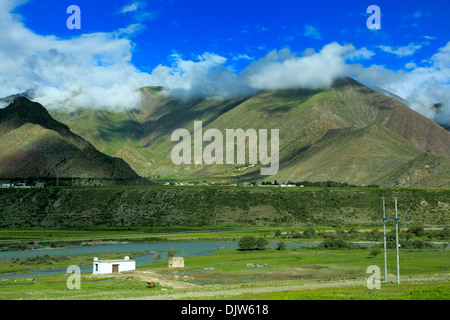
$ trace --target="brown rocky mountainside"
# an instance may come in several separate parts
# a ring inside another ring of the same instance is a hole
[[[41,105],[31,101],[24,97],[18,97],[7,107],[0,110],[0,179],[20,179],[33,178],[46,180],[55,178],[57,174],[61,181],[76,180],[78,184],[119,184],[123,183],[130,184],[149,184],[149,181],[136,174],[126,162],[121,159],[108,156],[100,152],[91,144],[72,132],[69,127],[53,119],[45,108]]]

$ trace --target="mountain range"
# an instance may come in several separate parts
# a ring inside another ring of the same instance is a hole
[[[377,185],[389,187],[450,187],[450,132],[406,106],[393,95],[362,84],[351,78],[344,78],[335,81],[329,88],[318,90],[293,89],[285,90],[261,91],[251,96],[221,100],[201,97],[184,100],[173,97],[160,87],[147,87],[139,89],[143,97],[141,104],[134,109],[107,110],[82,108],[66,108],[51,109],[44,115],[44,107],[38,113],[29,106],[20,112],[16,110],[29,101],[26,97],[15,98],[10,106],[0,111],[0,131],[2,135],[0,151],[0,176],[37,174],[51,176],[56,163],[67,176],[92,177],[145,177],[156,182],[165,181],[259,182],[266,181],[291,182],[310,181],[332,181],[357,185]],[[203,130],[217,129],[224,133],[226,129],[279,129],[280,144],[279,148],[280,166],[278,173],[272,176],[260,176],[261,165],[175,165],[171,160],[171,151],[177,143],[170,140],[173,130],[184,128],[192,134],[195,120],[203,122]],[[38,170],[31,167],[41,162],[46,163]]]
[[[56,183],[54,178],[58,178],[61,185],[70,184],[92,185],[101,184],[149,184],[149,181],[138,176],[123,159],[111,157],[100,152],[91,144],[71,131],[69,127],[53,119],[45,108],[38,103],[33,102],[25,97],[16,97],[10,105],[0,111],[0,179],[37,179]]]

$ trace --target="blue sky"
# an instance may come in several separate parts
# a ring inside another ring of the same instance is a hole
[[[448,22],[450,9],[450,2],[443,0],[419,1],[317,1],[281,0],[276,1],[258,0],[241,0],[213,1],[207,0],[133,1],[39,0],[30,1],[14,10],[22,16],[26,27],[41,35],[55,35],[62,38],[97,32],[109,32],[135,24],[139,24],[143,27],[134,35],[129,37],[135,44],[133,55],[133,64],[143,70],[151,70],[159,64],[167,64],[169,57],[173,52],[177,52],[187,59],[195,57],[205,52],[212,52],[230,59],[242,57],[235,64],[239,71],[248,64],[249,58],[256,59],[263,57],[270,50],[288,47],[297,52],[303,52],[307,47],[319,50],[326,44],[336,41],[342,44],[351,43],[357,47],[365,47],[377,53],[376,63],[389,66],[396,69],[404,68],[407,63],[413,62],[417,63],[428,58],[447,43],[449,32]],[[69,30],[66,26],[66,8],[72,4],[76,4],[82,9],[82,30]],[[382,30],[370,31],[366,26],[366,20],[371,15],[366,13],[366,8],[372,4],[378,5],[382,13]],[[382,51],[378,46],[403,47],[407,47],[411,42],[422,47],[413,54],[402,56]],[[122,12],[127,6],[130,11]]]
[[[304,1],[230,0],[226,1],[142,0],[95,1],[79,0],[1,0],[0,5],[0,56],[0,95],[4,96],[32,88],[36,89],[38,101],[48,106],[58,106],[72,104],[85,107],[132,107],[140,101],[135,89],[147,85],[160,85],[169,89],[172,94],[187,98],[194,95],[205,95],[220,98],[246,94],[262,89],[309,88],[325,87],[338,77],[351,76],[364,83],[380,86],[407,100],[409,107],[442,124],[450,124],[450,55],[449,22],[450,2],[443,0],[413,1]],[[72,4],[81,8],[81,30],[70,30],[65,26],[69,15],[65,11]],[[370,15],[366,10],[372,4],[381,8],[381,30],[369,30],[365,24]],[[438,102],[444,106],[439,110],[434,107]]]

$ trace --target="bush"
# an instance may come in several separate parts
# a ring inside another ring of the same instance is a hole
[[[265,238],[259,237],[261,238],[256,238],[255,243],[255,245],[256,249],[260,250],[264,250],[266,247],[268,243],[268,242]]]
[[[310,227],[311,228],[306,229],[303,233],[304,238],[314,238],[316,234],[316,232],[314,228]]]
[[[252,236],[245,236],[241,238],[238,243],[238,246],[240,250],[252,250],[255,248],[256,242],[255,238]]]
[[[351,227],[351,228],[348,232],[349,237],[352,239],[353,239],[357,238],[359,234],[358,230],[354,227]]]
[[[434,231],[432,235],[437,238],[443,240],[450,238],[450,229],[447,227],[446,227],[441,230],[438,230]]]
[[[373,246],[371,249],[370,254],[370,256],[375,257],[379,254],[381,253],[381,249],[377,246]]]
[[[414,225],[410,227],[407,232],[408,233],[416,235],[417,237],[421,237],[425,235],[425,231],[422,225]]]
[[[262,237],[256,238],[252,236],[244,236],[239,240],[238,244],[239,250],[264,250],[269,242],[264,238]]]
[[[376,229],[374,229],[369,233],[367,235],[368,240],[378,241],[382,239],[383,238],[383,234]]]
[[[291,236],[292,238],[296,239],[301,238],[301,233],[297,231],[294,231]]]
[[[425,241],[421,240],[415,240],[414,242],[414,246],[415,248],[420,250],[421,252],[425,247]]]
[[[277,250],[285,250],[286,248],[286,244],[282,241],[281,241],[277,243]]]
[[[177,250],[173,249],[169,249],[168,251],[167,249],[167,255],[169,258],[173,257],[177,254]]]
[[[327,239],[321,242],[318,246],[319,248],[328,249],[349,249],[349,243],[343,239],[337,238],[335,239]]]

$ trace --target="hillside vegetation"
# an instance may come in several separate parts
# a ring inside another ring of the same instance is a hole
[[[312,225],[332,225],[336,224],[379,225],[381,221],[373,222],[372,217],[382,217],[381,197],[385,196],[388,217],[394,217],[394,203],[392,197],[397,196],[399,200],[399,215],[418,223],[446,225],[450,223],[450,193],[448,189],[411,189],[345,188],[265,188],[241,187],[237,188],[213,187],[99,187],[91,188],[7,189],[0,190],[0,227],[15,228],[74,228],[96,226],[173,226],[190,225],[194,226],[211,225],[290,225],[297,224]]]

